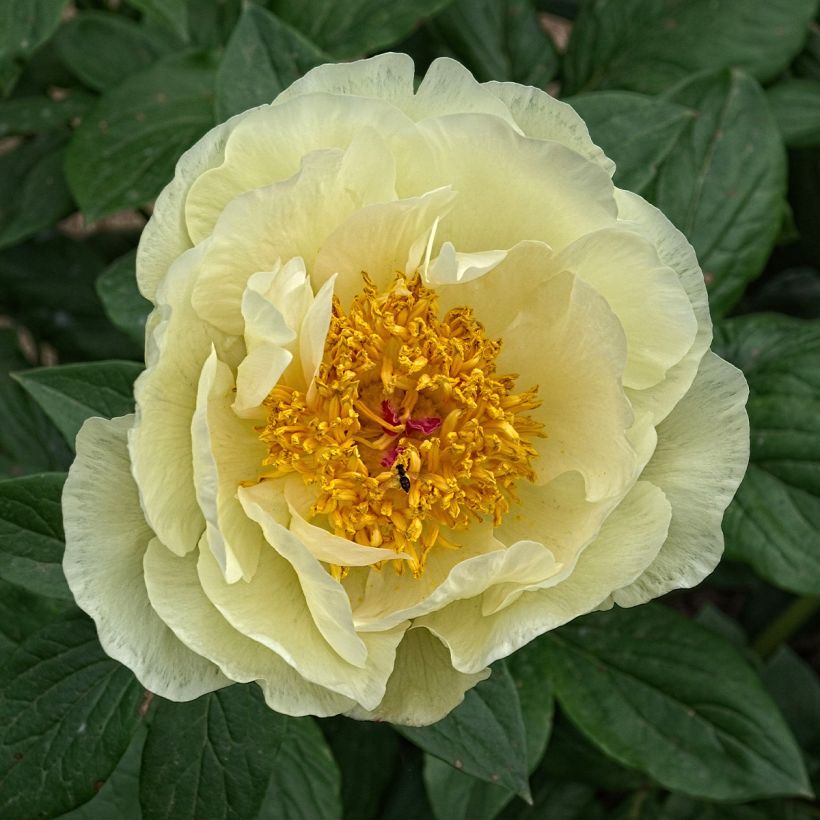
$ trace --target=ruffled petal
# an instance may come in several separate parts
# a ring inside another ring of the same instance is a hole
[[[390,631],[361,635],[366,648],[367,661],[364,667],[358,667],[342,659],[321,634],[306,603],[299,578],[292,566],[271,547],[261,555],[258,570],[250,582],[231,585],[226,583],[217,563],[207,550],[201,551],[198,569],[203,590],[223,616],[238,631],[278,654],[303,677],[310,681],[353,700],[364,708],[373,710],[383,698],[387,681],[394,665],[396,649],[408,625],[403,623]]]
[[[632,606],[657,597],[673,589],[688,588],[700,583],[716,566],[723,552],[722,515],[735,493],[748,464],[749,452],[749,423],[745,408],[748,390],[744,377],[739,370],[711,352],[706,354],[691,389],[658,427],[658,447],[641,477],[662,488],[672,506],[672,519],[668,537],[656,559],[636,581],[612,594],[614,602],[623,606]]]
[[[454,602],[445,609],[419,619],[414,625],[426,627],[449,647],[453,666],[464,673],[477,672],[498,659],[507,656],[537,636],[598,607],[607,600],[612,590],[632,582],[653,561],[666,538],[671,518],[671,506],[660,489],[642,480],[637,483],[616,510],[608,517],[597,538],[583,551],[573,571],[566,579],[552,587],[524,593],[509,606],[488,616],[482,616],[482,598]]]
[[[184,254],[175,262],[157,293],[159,305],[150,322],[152,330],[146,345],[146,369],[135,382],[136,420],[128,435],[128,441],[133,473],[140,491],[141,503],[148,523],[163,543],[176,554],[182,555],[194,549],[206,525],[195,494],[192,454],[191,423],[196,406],[197,390],[201,369],[214,344],[221,347],[224,343],[222,335],[202,322],[191,307],[191,294],[198,267],[205,251],[205,245],[200,245]]]
[[[393,672],[389,680],[384,698],[375,710],[367,711],[357,708],[347,712],[348,716],[356,719],[387,721],[394,724],[412,726],[427,726],[441,719],[462,702],[464,693],[491,675],[489,669],[467,674],[458,671],[453,668],[447,648],[427,630],[414,628],[407,631],[399,647]]]
[[[353,701],[306,680],[275,652],[233,628],[214,606],[202,590],[197,571],[197,556],[193,553],[182,558],[175,556],[155,541],[149,545],[144,558],[145,583],[152,606],[181,642],[193,651],[216,664],[231,681],[242,683],[257,681],[263,690],[267,704],[278,712],[293,716],[314,715],[322,717],[338,714],[353,707]]]
[[[63,567],[68,582],[77,602],[95,621],[102,646],[109,655],[129,667],[147,689],[171,700],[190,700],[229,683],[217,667],[182,644],[156,613],[150,604],[142,569],[143,555],[151,542],[159,550],[167,552],[159,543],[145,521],[131,472],[125,437],[134,417],[126,416],[109,420],[90,418],[84,423],[77,438],[77,456],[69,472],[63,495],[63,509],[66,540]]]

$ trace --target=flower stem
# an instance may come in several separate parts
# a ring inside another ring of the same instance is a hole
[[[761,657],[765,658],[772,654],[776,648],[786,641],[808,621],[820,608],[820,597],[810,596],[803,596],[796,599],[779,614],[757,637],[753,643],[753,648]]]

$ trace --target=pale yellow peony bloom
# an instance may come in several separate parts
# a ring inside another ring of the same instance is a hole
[[[389,53],[360,63],[317,67],[268,105],[245,112],[212,130],[182,157],[142,236],[138,257],[139,288],[155,305],[146,333],[146,369],[136,384],[136,415],[85,422],[65,490],[66,576],[79,604],[95,619],[104,648],[162,697],[184,701],[236,681],[258,681],[271,708],[290,715],[349,715],[423,726],[442,718],[501,659],[542,633],[599,607],[636,605],[673,589],[695,585],[716,566],[722,551],[721,517],[744,472],[749,451],[745,379],[710,351],[711,327],[703,278],[690,244],[654,206],[612,185],[613,168],[570,107],[535,89],[508,83],[479,83],[453,60],[436,60],[415,92],[411,58]]]

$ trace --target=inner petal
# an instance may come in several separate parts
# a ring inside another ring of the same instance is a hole
[[[439,319],[436,293],[423,285],[420,277],[398,273],[389,288],[380,292],[365,273],[363,288],[345,312],[338,298],[334,302],[322,360],[314,380],[305,390],[280,382],[264,401],[269,414],[259,436],[269,449],[259,481],[295,474],[317,494],[307,517],[342,538],[363,546],[402,553],[406,560],[394,560],[394,570],[400,573],[408,566],[415,578],[420,577],[431,548],[457,548],[451,536],[486,518],[498,527],[515,499],[515,485],[522,480],[534,480],[535,439],[543,435],[542,426],[528,412],[538,407],[537,385],[516,393],[516,375],[496,372],[501,339],[489,339],[469,307],[454,307]],[[344,576],[348,568],[341,562],[330,566],[337,579]]]

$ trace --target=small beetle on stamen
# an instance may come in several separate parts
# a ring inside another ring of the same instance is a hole
[[[396,470],[398,474],[399,478],[399,482],[402,489],[405,493],[409,493],[411,485],[410,480],[406,473],[405,468],[402,464],[396,464]]]

